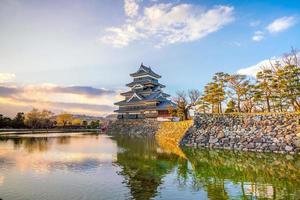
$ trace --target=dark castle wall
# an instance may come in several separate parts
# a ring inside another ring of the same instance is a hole
[[[110,135],[119,134],[126,134],[132,136],[155,136],[160,124],[156,119],[124,119],[120,120],[120,119],[114,122],[109,126],[107,131],[106,133]]]

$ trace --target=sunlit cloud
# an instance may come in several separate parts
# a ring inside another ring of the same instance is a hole
[[[267,26],[267,30],[271,33],[274,33],[281,32],[285,30],[286,30],[294,25],[295,25],[296,21],[295,17],[291,16],[287,17],[283,17],[276,19],[271,23]]]
[[[247,75],[252,77],[256,77],[256,74],[264,69],[270,69],[277,64],[279,64],[284,65],[283,61],[283,57],[281,56],[274,57],[276,56],[273,57],[269,59],[265,59],[261,61],[258,62],[258,63],[248,67],[242,68],[237,71],[238,74]],[[299,52],[297,56],[299,60],[300,58],[300,54]]]
[[[11,73],[0,73],[0,83],[11,81],[14,79],[15,79],[15,74]]]
[[[139,7],[138,0],[125,0],[124,3],[124,8],[126,16],[130,17],[134,17],[137,16]]]
[[[118,91],[108,90],[101,88],[97,88],[86,86],[59,86],[51,84],[29,85],[2,85],[0,87],[0,106],[2,107],[1,112],[5,112],[10,115],[13,115],[17,112],[21,111],[25,112],[33,108],[48,109],[56,113],[63,112],[67,112],[75,114],[84,114],[96,116],[100,116],[109,114],[113,112],[114,108],[113,102],[120,100],[121,98]]]
[[[156,3],[148,7],[144,7],[140,15],[138,12],[139,6],[138,1],[130,0],[125,0],[125,13],[128,17],[123,25],[110,27],[106,29],[107,34],[100,39],[105,43],[111,44],[115,47],[125,47],[134,41],[143,40],[149,40],[153,41],[155,46],[158,47],[177,43],[194,41],[202,38],[212,33],[217,31],[234,20],[233,13],[234,8],[230,6],[216,6],[210,9],[206,10],[194,5],[190,4]]]

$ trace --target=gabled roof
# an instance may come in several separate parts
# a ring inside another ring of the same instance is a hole
[[[163,92],[159,90],[153,90],[147,89],[149,90],[135,91],[131,90],[126,92],[121,93],[122,96],[131,96],[135,93],[136,93],[142,96],[149,96],[149,93],[151,96],[154,92],[155,93],[161,92],[162,96],[168,98],[166,97],[170,97],[170,95]]]
[[[157,86],[161,86],[159,87],[163,88],[166,86],[162,84],[161,84],[158,82],[153,81],[153,80],[146,79],[144,80],[136,82],[138,81],[134,81],[130,83],[126,84],[126,86],[131,87],[135,86],[135,85],[139,84],[143,85],[150,84]]]
[[[153,70],[149,67],[144,66],[143,63],[142,63],[138,71],[134,73],[130,74],[130,76],[135,77],[146,75],[148,75],[152,76],[156,78],[161,78],[161,76],[152,71]]]
[[[167,99],[165,98],[171,96],[165,93],[159,92],[154,92],[154,93],[146,97],[145,98],[146,102],[148,100],[161,100],[163,101]]]
[[[119,105],[130,104],[136,102],[140,102],[155,101],[160,102],[169,101],[167,102],[171,101],[167,99],[167,97],[171,96],[167,94],[162,92],[155,92],[145,97],[142,96],[138,94],[134,93],[133,94],[128,100],[125,100],[115,103],[115,105]]]
[[[132,97],[127,100],[127,102],[130,102],[143,100],[143,97],[137,94],[138,93],[133,93]]]
[[[171,100],[167,100],[162,102],[157,106],[157,110],[167,110],[169,106],[173,106],[175,108],[178,106],[173,102]]]

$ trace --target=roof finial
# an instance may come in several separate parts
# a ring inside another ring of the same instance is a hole
[[[142,61],[141,66],[144,66]]]

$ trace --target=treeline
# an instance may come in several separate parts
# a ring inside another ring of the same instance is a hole
[[[21,112],[17,113],[17,115],[13,118],[5,117],[0,113],[0,128],[17,128],[15,129],[24,128],[40,129],[61,128],[83,128],[94,129],[101,128],[102,124],[100,120],[94,120],[89,122],[78,118],[74,118],[71,114],[66,113],[62,113],[58,115],[54,115],[54,113],[48,110],[43,110],[33,109],[25,114]]]
[[[245,75],[235,74],[230,74],[223,72],[218,72],[212,77],[212,81],[206,84],[202,92],[196,89],[190,90],[187,92],[183,91],[179,91],[174,99],[178,106],[177,109],[169,108],[169,112],[174,116],[178,116],[183,120],[187,119],[189,111],[192,108],[203,113],[249,113],[272,112],[296,112],[300,111],[300,71],[299,52],[292,48],[291,52],[283,55],[282,60],[275,63],[270,62],[270,67],[261,66],[261,71],[256,74],[256,79]]]

